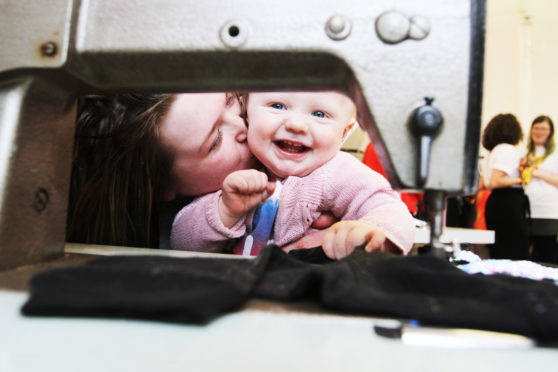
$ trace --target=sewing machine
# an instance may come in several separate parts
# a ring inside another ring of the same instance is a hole
[[[370,136],[389,179],[396,188],[425,191],[434,254],[444,255],[444,249],[440,243],[445,195],[471,193],[475,189],[481,106],[485,4],[483,0],[365,1],[284,1],[279,5],[257,0],[203,1],[168,0],[162,3],[147,0],[97,1],[57,0],[56,5],[27,0],[7,0],[2,3],[0,17],[2,55],[0,59],[0,268],[14,267],[59,256],[63,253],[76,97],[83,93],[117,91],[153,91],[166,92],[250,89],[337,89],[350,95],[357,103],[360,123]]]
[[[425,191],[431,232],[430,239],[433,254],[446,255],[441,240],[445,196],[474,192],[480,127],[485,6],[485,0],[357,0],[347,1],[315,0],[270,2],[259,0],[165,0],[60,0],[46,3],[29,0],[4,0],[0,5],[0,215],[0,287],[25,291],[28,276],[47,267],[69,264],[55,259],[78,252],[75,264],[103,254],[140,254],[139,248],[70,246],[65,252],[65,229],[77,95],[96,92],[167,92],[283,89],[336,89],[348,93],[358,105],[359,122],[369,135],[391,182],[396,188]],[[10,337],[0,339],[0,367],[34,370],[56,365],[58,370],[154,370],[170,359],[177,370],[184,370],[184,365],[198,369],[327,370],[407,370],[411,367],[428,370],[500,368],[513,370],[556,365],[555,351],[536,349],[526,352],[533,345],[521,342],[503,355],[500,350],[450,350],[440,353],[444,339],[429,349],[424,337],[418,347],[404,347],[373,334],[369,318],[316,314],[315,309],[285,308],[276,304],[252,304],[242,311],[228,315],[204,328],[143,322],[69,319],[27,319],[18,314],[27,293],[0,290],[0,329]],[[238,342],[237,335],[257,337],[255,349],[246,350],[245,338]],[[363,358],[373,352],[384,357]],[[80,342],[67,342],[82,334]],[[64,356],[60,358],[60,345],[64,345]],[[181,257],[190,252],[172,252]]]

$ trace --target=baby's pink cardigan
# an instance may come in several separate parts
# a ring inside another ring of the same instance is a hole
[[[387,238],[405,254],[410,251],[414,238],[414,221],[406,206],[384,177],[371,169],[347,153],[339,152],[333,159],[304,178],[292,176],[284,179],[274,231],[274,241],[280,247],[292,242],[315,230],[310,227],[322,211],[329,211],[342,220],[362,220],[381,227],[385,232]],[[222,252],[230,243],[230,239],[242,237],[246,230],[246,225],[252,221],[252,213],[231,228],[226,228],[221,222],[218,212],[218,202],[221,190],[195,199],[178,213],[173,223],[171,234],[171,245],[173,249],[210,252]]]

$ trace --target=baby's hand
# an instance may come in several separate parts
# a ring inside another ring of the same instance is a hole
[[[332,259],[340,259],[347,256],[352,253],[357,246],[367,243],[365,247],[365,252],[371,252],[377,250],[383,250],[386,242],[386,237],[384,231],[380,228],[361,221],[340,221],[330,227],[323,238],[322,247],[326,255]]]
[[[223,183],[222,190],[222,194],[219,200],[219,214],[224,225],[229,228],[235,225],[246,213],[266,199],[275,191],[275,183],[269,182],[266,174],[254,169],[234,171],[226,177]]]

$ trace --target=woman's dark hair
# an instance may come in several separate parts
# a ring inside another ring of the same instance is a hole
[[[499,114],[492,118],[484,130],[482,138],[482,143],[483,147],[490,151],[499,144],[506,143],[513,145],[519,144],[523,137],[523,133],[520,125],[516,117],[512,114]]]
[[[173,153],[160,142],[160,124],[174,100],[174,94],[117,94],[103,96],[88,96],[79,98],[74,146],[67,228],[67,240],[81,243],[153,247],[158,247],[158,222],[159,206],[170,183]]]
[[[549,116],[541,115],[536,117],[533,121],[531,125],[530,130],[532,130],[535,125],[540,123],[547,122],[550,127],[550,133],[545,144],[544,145],[545,149],[545,153],[543,157],[545,158],[551,154],[555,149],[554,134],[554,127],[553,122]],[[535,155],[535,145],[533,142],[532,137],[530,134],[527,146],[528,151],[527,155]]]

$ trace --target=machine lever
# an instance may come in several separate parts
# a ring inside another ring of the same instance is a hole
[[[435,98],[429,97],[425,97],[425,104],[418,108],[413,112],[410,124],[410,128],[415,137],[418,139],[418,147],[417,182],[418,186],[423,186],[426,182],[429,170],[429,164],[432,141],[439,133],[443,123],[443,118],[439,110],[431,105]]]

